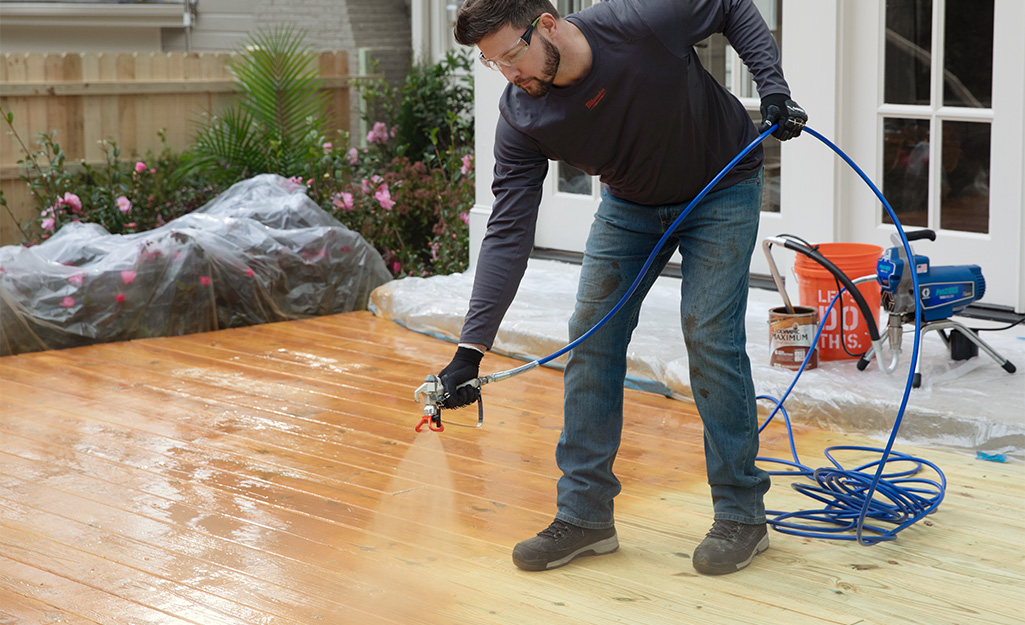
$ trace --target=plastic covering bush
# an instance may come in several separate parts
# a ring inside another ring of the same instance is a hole
[[[392,279],[379,253],[357,233],[350,230],[306,197],[304,187],[282,177],[268,174],[241,181],[198,210],[151,231],[128,235],[112,235],[96,224],[70,223],[36,247],[8,246],[0,248],[0,355],[5,355],[145,337],[168,336],[366,309],[371,290]]]

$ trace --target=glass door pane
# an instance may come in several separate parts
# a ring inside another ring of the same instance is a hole
[[[578,11],[594,3],[588,0],[558,0],[557,8],[562,17]]]
[[[890,104],[930,105],[930,85],[932,49],[932,0],[886,0],[886,54],[884,100]]]
[[[945,229],[983,233],[988,232],[989,218],[989,195],[991,136],[989,123],[962,122],[948,121],[943,123],[942,170],[940,213],[940,227]]]
[[[929,120],[892,118],[885,118],[884,123],[884,135],[883,158],[884,170],[882,191],[902,224],[910,226],[928,227],[928,206],[930,143]],[[883,213],[883,223],[893,223],[885,209]]]
[[[591,177],[581,170],[574,167],[564,162],[559,161],[558,164],[558,192],[583,195],[591,195],[592,189]]]
[[[946,25],[944,31],[944,106],[987,108],[992,106],[994,17],[994,0],[946,0]]]

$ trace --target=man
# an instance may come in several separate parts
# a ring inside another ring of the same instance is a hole
[[[454,35],[461,44],[478,46],[481,61],[510,81],[501,98],[495,145],[494,208],[478,258],[471,300],[454,359],[440,374],[450,409],[475,402],[480,391],[460,384],[479,375],[479,367],[516,292],[532,247],[538,206],[549,159],[563,161],[601,179],[605,189],[588,238],[570,330],[571,341],[586,332],[620,300],[665,229],[720,169],[758,135],[744,107],[702,68],[692,46],[715,32],[723,32],[750,69],[762,97],[763,129],[779,122],[775,135],[783,140],[799,135],[807,116],[792,100],[781,70],[778,48],[751,0],[609,0],[562,19],[548,0],[468,0],[459,11]],[[762,153],[759,147],[738,164],[679,226],[633,297],[615,317],[570,354],[565,370],[564,427],[555,453],[560,470],[557,517],[547,529],[514,547],[513,562],[525,570],[540,570],[562,566],[578,556],[608,553],[618,549],[612,502],[621,489],[612,467],[621,439],[626,351],[645,294],[677,248],[682,255],[681,312],[694,398],[703,421],[707,473],[713,498],[714,525],[691,559],[699,573],[718,574],[736,572],[768,547],[763,497],[769,486],[768,474],[755,466],[758,444],[755,394],[744,341],[748,269],[757,234],[762,184]]]

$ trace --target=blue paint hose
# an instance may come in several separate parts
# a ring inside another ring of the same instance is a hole
[[[818,486],[795,484],[794,489],[824,504],[820,510],[793,512],[769,512],[778,515],[768,521],[777,531],[803,536],[832,539],[855,540],[866,546],[895,538],[897,533],[934,511],[943,499],[946,483],[942,472],[933,464],[892,450],[907,407],[919,354],[921,331],[921,302],[915,297],[915,334],[908,378],[890,437],[883,449],[843,446],[826,448],[825,454],[834,467],[813,470],[800,463],[796,453],[789,418],[783,404],[803,372],[811,354],[810,350],[784,396],[778,400],[763,395],[758,398],[772,401],[775,407],[760,428],[760,433],[777,414],[783,414],[788,430],[793,461],[762,458],[757,460],[789,465],[793,470],[769,473],[775,475],[802,475],[814,480]],[[591,336],[620,311],[636,291],[666,241],[693,209],[739,162],[776,130],[776,124],[762,133],[742,150],[697,194],[668,228],[656,245],[627,291],[618,303],[589,330],[572,342],[549,355],[512,369],[480,377],[473,382],[478,386],[507,379],[556,359],[573,349]],[[854,170],[881,202],[894,224],[908,258],[914,258],[906,234],[891,206],[878,188],[855,162],[831,141],[806,125],[804,131],[830,148]],[[838,451],[879,453],[878,459],[850,470],[845,469],[832,455]],[[939,475],[939,482],[914,478],[924,465],[932,469]],[[887,474],[888,463],[908,463],[909,468]],[[917,275],[912,271],[913,292],[917,294],[919,287]],[[815,346],[824,324],[825,316],[815,336]],[[874,316],[868,314],[871,330],[875,329]],[[830,304],[830,309],[842,294],[841,290]],[[851,294],[857,300],[858,290],[852,287]],[[885,523],[895,527],[886,529],[876,523]],[[879,340],[877,329],[871,339]],[[853,536],[840,533],[854,531]]]

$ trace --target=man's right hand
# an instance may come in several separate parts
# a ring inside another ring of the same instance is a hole
[[[439,374],[439,378],[448,396],[441,406],[445,408],[452,409],[468,405],[477,401],[480,396],[480,388],[470,386],[456,387],[479,376],[479,365],[483,357],[483,353],[471,348],[459,346],[451,362]]]

